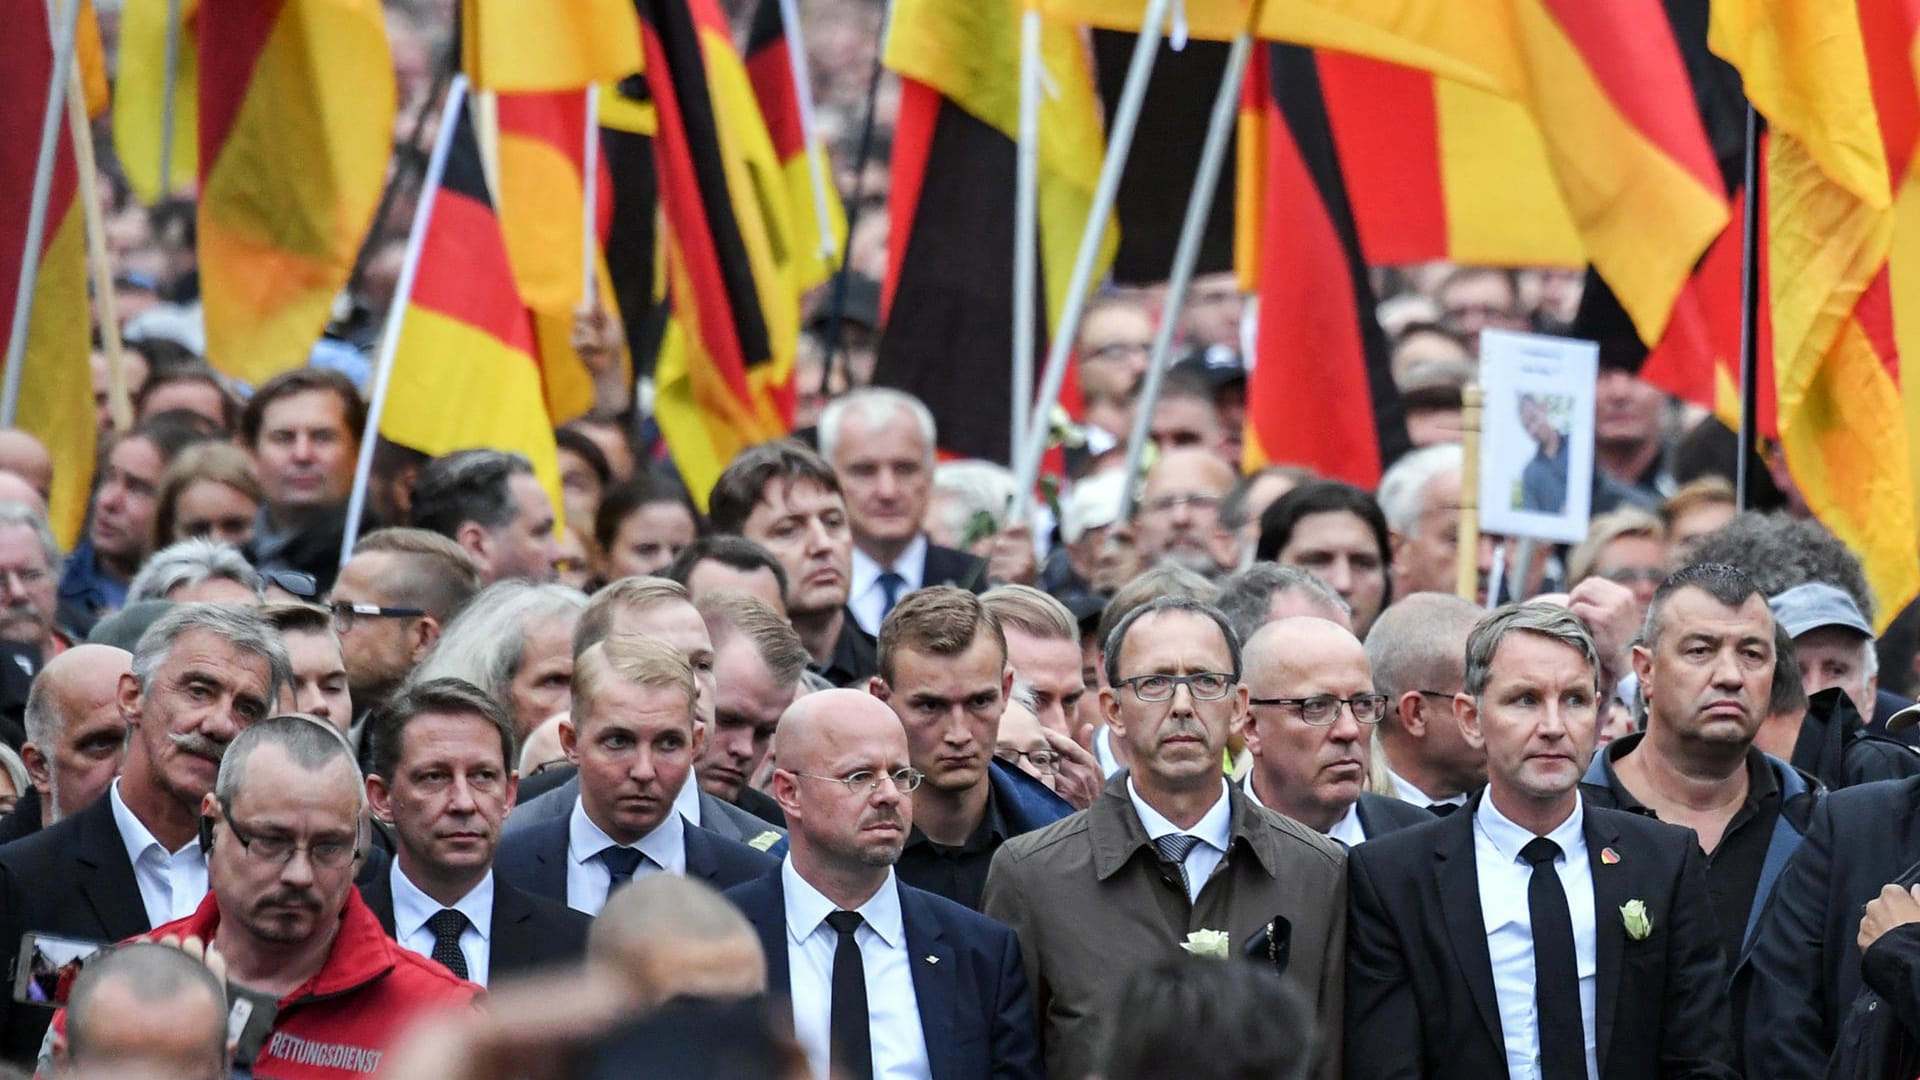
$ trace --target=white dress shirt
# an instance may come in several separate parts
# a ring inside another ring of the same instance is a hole
[[[1350,848],[1366,841],[1364,828],[1357,812],[1357,799],[1324,835],[1339,842],[1344,846]],[[1254,803],[1268,809],[1255,790],[1251,771],[1242,779],[1243,793]]]
[[[1187,880],[1189,899],[1196,902],[1203,887],[1223,858],[1230,842],[1231,831],[1230,804],[1226,782],[1223,777],[1218,799],[1192,828],[1184,830],[1175,825],[1148,804],[1138,794],[1130,775],[1127,782],[1128,795],[1143,827],[1152,841],[1172,833],[1186,833],[1202,841],[1193,845],[1183,862]]]
[[[1500,814],[1489,797],[1481,799],[1474,821],[1475,865],[1509,1072],[1513,1080],[1537,1080],[1541,1069],[1536,994],[1536,973],[1528,891],[1533,869],[1519,853],[1536,835]],[[1548,835],[1563,851],[1554,864],[1568,901],[1573,931],[1588,1077],[1598,1080],[1595,1007],[1597,987],[1596,929],[1593,881],[1583,829],[1585,811],[1577,799],[1571,816]]]
[[[865,922],[853,935],[861,955],[870,1023],[874,1080],[925,1080],[931,1073],[911,969],[915,958],[908,952],[896,878],[890,869],[886,883],[857,910]],[[815,1076],[825,1080],[830,1074],[832,968],[839,937],[824,919],[839,908],[800,876],[789,857],[783,861],[782,872],[794,1030]]]
[[[855,546],[852,553],[848,607],[861,629],[871,636],[877,637],[886,612],[885,591],[879,580],[881,574],[889,569],[903,580],[896,594],[896,601],[923,586],[928,545],[925,533],[916,535],[900,556],[889,566],[883,566]]]
[[[1097,731],[1093,739],[1093,751],[1102,770],[1105,779],[1111,779],[1125,767],[1115,756],[1111,748],[1111,729],[1102,724]]]
[[[697,827],[702,825],[701,810],[699,797],[701,790],[695,773],[690,770],[680,790],[676,795],[673,805],[674,810],[688,822]]]
[[[1401,800],[1426,810],[1434,805],[1466,805],[1467,795],[1462,793],[1444,798],[1434,798],[1388,767],[1386,771],[1394,789],[1394,795]]]
[[[683,875],[686,871],[684,840],[686,823],[679,813],[669,812],[659,825],[633,845],[617,845],[588,815],[580,798],[576,798],[569,822],[569,840],[567,856],[567,902],[570,907],[589,915],[597,915],[606,902],[611,886],[611,871],[596,855],[609,846],[630,846],[646,856],[635,870],[634,879],[661,872]]]
[[[434,934],[425,924],[443,909],[443,905],[423,892],[405,876],[396,858],[390,865],[390,885],[392,894],[395,938],[405,948],[431,960],[435,944]],[[487,985],[490,960],[490,937],[494,896],[494,879],[490,870],[484,879],[451,907],[466,916],[468,925],[461,935],[459,944],[466,961],[469,980],[483,986]]]
[[[120,781],[117,777],[110,786],[109,797],[117,828],[126,849],[151,929],[192,914],[203,900],[209,888],[205,855],[196,836],[176,851],[169,852],[131,810],[120,795]]]

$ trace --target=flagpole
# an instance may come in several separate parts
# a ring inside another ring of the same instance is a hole
[[[582,243],[583,270],[582,275],[582,303],[592,308],[596,301],[595,273],[598,249],[597,222],[597,176],[600,142],[598,134],[599,88],[597,82],[587,85],[585,101],[585,130],[583,156],[583,220]]]
[[[1152,415],[1171,357],[1173,341],[1211,212],[1220,175],[1237,119],[1238,105],[1254,42],[1251,31],[1243,28],[1233,40],[1213,106],[1197,175],[1191,191],[1144,385],[1137,398],[1127,448],[1123,475],[1130,479],[1122,488],[1119,521],[1130,521],[1135,499],[1136,483],[1149,434]],[[1255,1],[1250,26],[1258,17],[1259,1]]]
[[[846,225],[849,244],[858,224],[866,191],[865,170],[871,154],[876,121],[878,91],[885,72],[886,44],[892,29],[895,0],[888,0],[884,10],[872,69],[866,93],[864,119],[854,163],[853,197],[847,208]],[[844,318],[850,283],[850,271],[842,264],[831,278],[832,290],[824,333],[825,356],[822,363],[820,387],[823,395],[828,393],[836,360],[842,351]]]
[[[1107,150],[1069,282],[1061,318],[1052,335],[1041,391],[1033,406],[1026,439],[1015,462],[1015,501],[1009,520],[1017,523],[1026,521],[1032,506],[1034,489],[1049,436],[1051,415],[1061,391],[1078,328],[1092,284],[1093,274],[1160,45],[1171,0],[1148,0],[1148,5],[1109,134]]]
[[[1021,53],[1014,254],[1012,370],[1009,463],[1017,461],[1033,407],[1035,346],[1037,322],[1036,297],[1038,289],[1038,224],[1037,217],[1039,110],[1042,91],[1041,16],[1036,0],[1025,0],[1021,23]]]
[[[824,155],[816,145],[816,111],[810,83],[810,68],[801,35],[797,0],[779,0],[800,122],[803,146],[808,168],[820,241],[820,256],[831,265],[839,253],[827,198],[828,182],[825,171]]]
[[[1462,598],[1474,603],[1478,597],[1479,501],[1479,473],[1483,402],[1483,391],[1477,381],[1468,383],[1462,390],[1462,417],[1463,449],[1459,501],[1455,569],[1455,592]]]
[[[398,282],[387,317],[374,374],[374,383],[346,515],[340,561],[343,567],[349,559],[359,534],[381,415],[385,405],[406,307],[409,303],[424,242],[467,87],[466,76],[455,73],[449,83],[442,118],[427,167]]]
[[[109,381],[108,394],[109,411],[115,432],[125,433],[133,424],[132,408],[126,384],[123,349],[112,281],[112,273],[104,232],[104,218],[95,177],[97,170],[91,125],[86,112],[85,95],[77,63],[70,68],[67,99],[68,122],[75,152],[78,197],[82,207],[87,255],[104,355],[108,362]]]
[[[162,98],[159,173],[156,202],[170,194],[171,160],[175,127],[175,99],[179,67],[182,0],[168,0],[168,5],[164,52],[164,81]]]
[[[20,271],[5,365],[4,387],[0,389],[0,427],[14,427],[21,386],[22,366],[31,320],[31,312],[45,230],[60,120],[74,58],[76,32],[80,3],[75,0],[60,12],[64,24],[58,34],[52,36],[53,63],[48,88]]]
[[[1761,225],[1760,136],[1758,113],[1749,101],[1746,111],[1746,144],[1744,158],[1745,200],[1743,218],[1739,376],[1741,400],[1736,453],[1736,507],[1741,510],[1750,509],[1749,463],[1755,452],[1755,428],[1758,410],[1758,336],[1761,281],[1759,271],[1759,237]]]

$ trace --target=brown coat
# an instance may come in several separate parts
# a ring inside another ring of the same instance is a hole
[[[1196,929],[1226,930],[1230,936],[1230,962],[1247,963],[1241,951],[1278,916],[1290,922],[1290,957],[1283,978],[1313,1008],[1320,1031],[1312,1077],[1335,1080],[1340,1076],[1347,893],[1344,851],[1327,837],[1253,803],[1230,783],[1230,849],[1191,905],[1177,879],[1168,880],[1129,797],[1123,772],[1088,810],[1006,842],[993,859],[982,906],[985,913],[1015,928],[1037,1010],[1049,1077],[1078,1079],[1095,1070],[1113,1022],[1115,1002],[1130,973],[1158,960],[1181,956],[1181,943]]]

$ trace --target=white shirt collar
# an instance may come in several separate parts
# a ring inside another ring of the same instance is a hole
[[[782,873],[786,924],[791,940],[796,943],[804,941],[815,933],[829,914],[841,909],[798,874],[790,854],[782,862]],[[890,867],[886,881],[869,899],[856,910],[887,946],[898,949],[904,942],[904,927],[896,879]]]
[[[1229,848],[1231,831],[1230,802],[1226,780],[1222,778],[1219,796],[1213,805],[1192,828],[1182,829],[1167,819],[1142,799],[1135,788],[1133,778],[1129,776],[1127,782],[1127,792],[1143,827],[1151,840],[1173,833],[1185,833],[1193,836],[1224,854]]]
[[[890,570],[904,579],[900,595],[919,587],[923,576],[928,543],[925,532],[917,534],[898,558],[889,566],[883,566],[855,546],[852,551],[851,576],[849,596],[858,596],[874,585],[883,571]]]
[[[123,841],[130,863],[138,864],[147,851],[157,849],[163,860],[180,853],[168,851],[124,801],[120,793],[120,778],[116,777],[109,788],[109,797],[117,828]],[[183,852],[199,843],[196,836],[179,850]]]
[[[1490,793],[1482,797],[1475,818],[1476,825],[1485,835],[1504,862],[1519,862],[1522,847],[1537,837],[1532,831],[1513,822],[1498,810]],[[1585,852],[1583,800],[1576,796],[1573,809],[1569,817],[1545,836],[1560,846],[1563,858],[1570,858],[1577,852]]]
[[[1345,813],[1324,834],[1351,846],[1363,842],[1366,838],[1363,826],[1359,819],[1357,811],[1358,799],[1354,803],[1349,805]],[[1258,796],[1253,783],[1251,770],[1242,780],[1243,792],[1249,800],[1256,804],[1268,809]]]
[[[694,826],[701,826],[700,787],[695,773],[690,769],[680,790],[675,797],[672,808]]]
[[[631,845],[620,845],[604,832],[585,811],[583,800],[576,796],[575,807],[570,817],[568,854],[570,861],[576,864],[584,864],[594,859],[599,852],[611,846],[626,846],[639,851],[660,867],[678,872],[684,872],[684,819],[679,813],[669,812],[659,825]]]
[[[397,857],[390,865],[390,876],[396,937],[402,940],[424,928],[429,919],[443,909],[443,905],[419,889],[402,871]],[[494,878],[490,869],[484,879],[450,907],[466,916],[471,927],[484,940],[490,939],[494,890]]]
[[[1386,772],[1394,787],[1396,796],[1403,801],[1426,808],[1435,805],[1465,805],[1468,797],[1463,793],[1445,798],[1434,798],[1390,768]]]

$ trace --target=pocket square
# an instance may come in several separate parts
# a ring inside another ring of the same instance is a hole
[[[1291,925],[1289,920],[1283,916],[1276,915],[1258,932],[1250,936],[1242,950],[1248,959],[1258,962],[1271,964],[1276,974],[1285,974],[1290,958]]]

